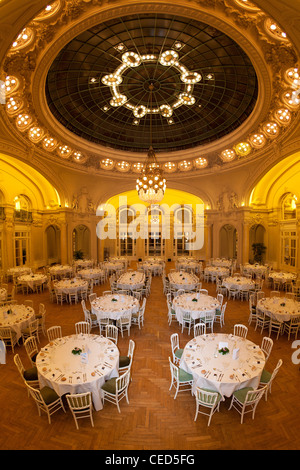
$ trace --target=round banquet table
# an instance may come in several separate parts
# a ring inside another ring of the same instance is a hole
[[[119,289],[130,290],[134,290],[142,288],[144,284],[145,280],[145,274],[141,272],[135,271],[131,272],[127,272],[122,274],[117,281],[117,286]]]
[[[17,333],[17,339],[21,339],[21,331],[28,327],[29,323],[35,319],[35,314],[34,309],[28,306],[21,304],[13,304],[0,307],[0,326],[5,327],[9,327]]]
[[[300,316],[300,303],[294,300],[283,297],[269,297],[260,299],[257,303],[256,309],[262,311],[268,316],[277,321],[282,322],[290,321],[294,316]]]
[[[5,301],[7,298],[7,289],[3,288],[0,288],[0,301]]]
[[[198,319],[205,316],[206,313],[210,313],[214,314],[217,308],[220,308],[220,303],[217,299],[210,296],[204,294],[198,293],[192,294],[186,293],[173,298],[173,308],[175,311],[177,320],[182,324],[182,317],[185,312],[189,312],[193,320],[194,319]]]
[[[265,357],[259,346],[244,338],[230,334],[216,334],[212,333],[198,336],[189,341],[184,349],[180,363],[180,368],[193,375],[194,380],[193,391],[197,387],[209,389],[217,391],[224,397],[230,397],[234,391],[247,387],[258,388],[261,376],[265,363]],[[218,352],[220,346],[227,345],[230,353],[223,355]],[[233,350],[239,348],[238,360],[233,358]]]
[[[141,266],[143,270],[148,271],[155,272],[159,272],[157,273],[162,274],[163,269],[163,265],[161,262],[157,261],[153,262],[149,261],[144,261]]]
[[[19,275],[18,280],[20,284],[26,285],[33,291],[35,291],[36,287],[36,286],[41,285],[46,282],[47,282],[47,276],[43,274],[26,274],[21,276],[20,277]]]
[[[94,262],[92,261],[94,260],[76,260],[74,264],[77,268],[82,268],[82,269],[84,268],[93,267]]]
[[[67,265],[55,265],[49,268],[49,273],[54,276],[60,276],[58,277],[64,276],[73,272],[73,268],[71,266]]]
[[[187,260],[178,260],[177,263],[177,269],[179,270],[184,269],[182,270],[189,269],[195,270],[198,268],[199,264],[194,260],[195,261]]]
[[[232,264],[232,262],[231,260],[227,260],[216,258],[218,259],[213,259],[211,263],[213,265],[211,266],[221,267],[225,267],[230,268]]]
[[[103,265],[104,269],[109,273],[111,273],[117,271],[122,270],[124,266],[122,262],[118,261],[108,261],[110,262],[105,262]]]
[[[119,357],[119,352],[117,347],[113,342],[106,338],[98,335],[90,334],[75,334],[54,340],[41,349],[36,359],[36,363],[40,386],[49,386],[55,390],[57,394],[61,396],[67,393],[80,393],[91,392],[94,406],[96,410],[103,409],[101,388],[106,380],[114,377],[118,377]],[[72,351],[77,348],[86,354],[87,360],[85,361],[81,354],[74,355]]]
[[[22,266],[18,267],[9,268],[7,271],[7,275],[10,276],[19,276],[24,274],[28,274],[32,271],[30,267]]]
[[[135,298],[130,295],[117,294],[106,295],[96,298],[91,304],[91,312],[96,315],[98,320],[102,318],[108,318],[114,320],[118,320],[124,315],[130,313],[137,313],[139,309],[139,301]]]
[[[192,290],[196,288],[199,282],[199,281],[198,277],[191,273],[176,271],[175,271],[168,274],[169,282],[170,282],[170,286],[176,289]]]
[[[266,271],[267,271],[267,267],[262,265],[256,264],[252,265],[250,264],[246,264],[243,266],[243,270],[244,274],[249,274],[257,276],[260,276],[265,275]]]
[[[296,275],[294,273],[284,272],[271,272],[269,275],[269,277],[275,281],[280,282],[282,285],[288,282],[292,281],[296,279]]]
[[[229,275],[229,268],[225,267],[211,266],[209,266],[204,268],[204,274],[210,275],[211,276],[224,277]]]
[[[240,277],[228,277],[223,279],[223,285],[228,289],[232,288],[234,289],[243,290],[254,289],[255,285],[255,284],[252,280],[242,276],[238,276]]]
[[[98,279],[103,276],[105,275],[105,271],[103,269],[99,268],[86,268],[79,271],[77,271],[77,275],[84,279],[90,280],[91,279]]]
[[[88,281],[84,279],[81,279],[78,278],[74,279],[66,279],[59,281],[58,281],[54,284],[55,288],[57,291],[65,294],[69,294],[71,292],[77,292],[84,288],[88,286]]]

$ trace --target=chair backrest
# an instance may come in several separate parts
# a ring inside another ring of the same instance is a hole
[[[135,347],[135,343],[131,338],[129,341],[128,352],[127,356],[131,358],[131,361],[134,353]]]
[[[106,337],[111,340],[117,344],[118,340],[118,329],[115,325],[109,324],[107,324],[105,328]]]
[[[172,362],[170,356],[169,358],[170,369],[171,373],[172,379],[176,379],[174,380],[178,381],[179,375],[179,370],[177,366]]]
[[[39,326],[39,320],[37,319],[34,320],[29,323],[29,332],[30,336],[32,336],[38,332]]]
[[[46,309],[44,304],[42,303],[40,303],[39,306],[39,313],[42,314],[42,313],[46,313]]]
[[[104,296],[107,295],[111,295],[112,293],[112,291],[110,290],[106,291],[103,291],[102,295]]]
[[[273,342],[272,338],[268,337],[264,337],[262,340],[261,347],[261,349],[265,355],[265,356],[266,361],[269,357],[273,346]]]
[[[206,289],[200,289],[199,291],[201,294],[208,295],[208,290]]]
[[[82,321],[75,323],[75,330],[76,334],[80,334],[81,333],[85,334],[89,334],[91,329],[91,326],[89,322],[85,321]]]
[[[300,316],[293,316],[292,318],[291,316],[290,325],[290,326],[295,325],[293,326],[300,325]]]
[[[206,332],[206,327],[205,323],[199,322],[194,325],[194,337],[205,334]]]
[[[120,376],[116,381],[116,395],[120,394],[121,393],[128,387],[130,379],[130,369],[128,369],[124,374],[120,375]]]
[[[26,351],[29,359],[31,360],[31,358],[39,352],[38,349],[36,341],[36,339],[34,336],[30,336],[25,340],[24,345]]]
[[[244,337],[242,338],[246,338],[248,331],[248,327],[242,324],[235,324],[234,327],[234,335]]]
[[[25,369],[22,362],[20,357],[19,354],[15,354],[14,358],[14,362],[23,380],[24,380],[24,377],[23,372],[24,374]]]
[[[267,386],[263,386],[265,387],[259,389],[253,390],[248,391],[245,398],[244,405],[245,406],[253,405],[258,403],[264,394],[266,390]]]
[[[10,327],[0,327],[0,339],[10,339],[12,335],[12,331]]]
[[[32,308],[33,308],[33,301],[31,300],[24,300],[24,305],[28,306]]]
[[[217,294],[217,299],[220,303],[221,307],[222,306],[224,298],[224,295],[220,293]]]
[[[280,291],[275,290],[273,291],[270,292],[270,297],[280,297]]]
[[[76,412],[80,412],[92,407],[92,397],[91,392],[84,392],[86,393],[72,394],[67,394],[66,397],[68,404],[70,408],[75,414],[76,416]]]
[[[43,407],[44,408],[47,406],[45,402],[39,389],[31,387],[28,383],[26,383],[27,389],[28,387],[29,392],[32,397],[36,402],[39,407]]]
[[[178,333],[174,333],[170,336],[172,352],[174,353],[179,347],[179,338]]]
[[[88,299],[89,297],[89,302],[91,303],[93,301],[97,298],[97,294],[95,293],[91,293],[93,294],[89,294]]]
[[[268,386],[270,386],[277,374],[279,370],[283,363],[282,359],[279,359],[279,360],[275,368],[272,373],[270,380],[268,384]]]
[[[56,339],[57,338],[61,338],[62,336],[62,330],[61,326],[52,326],[54,327],[50,327],[47,331],[47,336],[49,341],[52,341]]]
[[[216,392],[210,391],[197,387],[196,390],[196,400],[202,405],[206,407],[211,408],[215,405],[218,399],[220,393]]]
[[[224,316],[226,310],[227,304],[227,302],[224,302],[226,303],[222,305],[221,314]]]

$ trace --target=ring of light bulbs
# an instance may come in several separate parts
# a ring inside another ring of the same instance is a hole
[[[103,84],[109,87],[113,98],[110,101],[110,105],[113,107],[125,106],[127,109],[131,110],[135,118],[140,119],[150,113],[155,114],[160,114],[166,118],[170,118],[174,110],[183,105],[189,106],[194,104],[196,100],[192,94],[194,86],[202,80],[202,75],[197,72],[192,72],[179,62],[179,54],[173,50],[165,50],[161,55],[149,54],[141,55],[134,52],[125,52],[122,56],[122,64],[116,69],[114,73],[105,75],[101,80]],[[152,107],[151,109],[144,105],[137,106],[130,102],[124,94],[120,93],[119,85],[123,82],[123,74],[128,70],[139,66],[143,63],[157,62],[166,67],[174,67],[180,74],[180,78],[184,85],[184,89],[176,98],[174,104],[163,104],[158,107]]]

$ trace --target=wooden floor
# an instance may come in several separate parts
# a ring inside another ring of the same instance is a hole
[[[283,358],[283,365],[273,384],[272,392],[267,401],[263,400],[259,403],[254,420],[246,416],[244,424],[240,425],[240,416],[234,409],[228,410],[230,398],[220,404],[220,412],[214,415],[210,427],[207,427],[207,418],[201,414],[194,423],[195,399],[189,392],[180,393],[175,401],[173,391],[169,392],[170,376],[168,358],[171,354],[170,335],[178,331],[182,348],[190,338],[176,323],[169,327],[167,320],[166,298],[163,294],[162,277],[153,277],[151,293],[147,300],[144,328],[132,327],[131,336],[136,344],[129,395],[130,404],[121,401],[121,415],[113,404],[105,403],[103,410],[94,413],[95,428],[91,427],[88,420],[80,420],[80,431],[77,431],[70,411],[65,414],[61,411],[54,414],[50,426],[45,414],[39,417],[35,403],[29,398],[13,361],[13,354],[9,350],[6,365],[0,365],[1,378],[0,385],[1,417],[0,422],[0,449],[5,450],[162,450],[251,450],[258,449],[283,450],[300,449],[300,402],[299,397],[300,375],[299,366],[292,362],[292,338],[288,343],[286,335],[274,340],[274,346],[267,367],[272,371],[279,358]],[[47,308],[46,326],[62,325],[64,335],[73,334],[74,323],[83,319],[81,305],[59,305],[50,302],[48,291],[44,293],[29,295],[37,309],[39,302],[43,302]],[[234,323],[248,324],[248,303],[230,299],[227,306],[224,328],[216,325],[215,332],[232,333]],[[260,345],[263,335],[255,332],[253,323],[249,328],[248,338]],[[126,354],[128,346],[128,337],[120,338],[118,345],[121,353]],[[24,346],[15,348],[28,367],[29,365]],[[215,284],[204,283],[210,294],[215,295]],[[109,288],[107,284],[95,288],[97,294]],[[40,346],[44,346],[48,341],[42,336]],[[18,294],[17,299],[21,302],[25,296]],[[168,263],[167,270],[174,266]]]

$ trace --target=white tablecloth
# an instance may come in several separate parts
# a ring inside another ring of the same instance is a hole
[[[231,268],[232,262],[231,260],[227,260],[216,258],[211,261],[212,266],[223,267]]]
[[[74,263],[74,265],[78,268],[85,268],[92,267],[94,263],[93,260],[76,260]]]
[[[142,288],[144,284],[145,280],[145,274],[141,272],[135,271],[131,272],[127,272],[121,275],[117,281],[117,287],[120,289],[130,290],[134,290]]]
[[[67,265],[55,265],[49,268],[49,272],[51,275],[58,276],[63,276],[72,273],[73,269],[71,266]]]
[[[273,279],[273,281],[277,281],[283,284],[288,281],[292,281],[296,279],[296,275],[294,273],[282,272],[271,272],[269,275],[269,277]]]
[[[94,279],[98,279],[102,276],[104,276],[105,272],[103,269],[97,268],[87,268],[79,271],[77,271],[77,275],[84,279],[89,279],[87,280]]]
[[[270,317],[280,322],[290,321],[292,317],[296,316],[300,316],[300,303],[296,301],[282,297],[269,297],[267,298],[263,298],[258,301],[256,306],[257,310],[259,310],[263,312]]]
[[[260,276],[265,275],[265,274],[267,270],[267,266],[265,266],[257,264],[252,265],[250,264],[246,264],[243,266],[243,270],[244,274],[249,274],[253,275],[254,274]]]
[[[137,313],[139,309],[139,304],[138,300],[130,295],[116,294],[111,295],[107,295],[96,298],[91,304],[91,309],[92,313],[96,315],[98,319],[105,318],[109,318],[113,320],[117,320],[125,314],[130,313]]]
[[[19,283],[24,284],[22,285],[26,285],[31,288],[29,289],[35,290],[35,289],[37,285],[41,285],[46,282],[47,282],[47,276],[43,274],[27,274],[25,275],[19,276],[18,279]]]
[[[217,308],[220,308],[220,303],[217,299],[207,295],[199,293],[191,294],[186,293],[178,296],[173,299],[173,307],[175,311],[177,320],[182,324],[182,317],[185,312],[190,312],[192,319],[198,319],[205,316],[206,313],[210,313],[214,314]]]
[[[184,269],[183,270],[187,269],[191,269],[196,270],[200,264],[195,261],[185,260],[178,260],[176,265],[178,270]]]
[[[234,391],[246,387],[253,387],[255,390],[259,384],[261,374],[265,364],[265,357],[259,346],[248,340],[237,336],[225,334],[210,334],[198,336],[189,341],[185,347],[180,363],[180,367],[194,376],[194,388],[197,387],[205,388],[217,391],[224,397],[230,397]],[[229,353],[224,355],[218,352],[220,343],[224,343],[228,345]],[[233,349],[239,348],[239,359],[233,359]]]
[[[146,271],[157,272],[160,274],[162,274],[163,268],[163,264],[157,261],[158,262],[154,262],[146,261],[142,263],[141,267]]]
[[[31,269],[30,267],[22,266],[23,267],[18,267],[10,268],[7,270],[7,274],[10,276],[17,276],[25,274],[31,273]]]
[[[171,287],[177,289],[192,290],[196,288],[199,282],[199,281],[198,277],[191,273],[176,271],[169,273],[168,276]]]
[[[65,294],[69,294],[71,292],[77,291],[77,292],[81,290],[88,285],[88,281],[83,279],[79,279],[75,278],[77,279],[67,279],[59,281],[54,284],[55,290],[56,288],[58,292],[61,292]]]
[[[211,266],[209,266],[204,269],[204,274],[221,277],[228,276],[229,274],[229,268],[223,267]]]
[[[246,290],[255,288],[255,284],[252,280],[242,276],[238,277],[232,277],[224,278],[223,281],[223,285],[228,289],[232,288],[240,290]]]
[[[107,262],[103,263],[103,267],[106,271],[110,272],[119,271],[117,270],[122,270],[123,268],[124,267],[122,262],[116,261],[114,262]]]
[[[16,332],[18,340],[21,336],[21,331],[27,327],[28,327],[29,323],[35,319],[35,314],[34,309],[25,305],[21,304],[15,304],[11,305],[7,305],[0,308],[0,326],[6,327],[10,327]]]
[[[76,334],[58,339],[50,343],[40,351],[37,357],[36,362],[41,387],[46,386],[52,387],[60,397],[67,393],[82,393],[90,391],[92,394],[93,403],[96,410],[102,409],[101,388],[106,380],[114,377],[118,377],[119,353],[117,346],[108,339],[98,335],[93,335]],[[83,363],[81,355],[74,355],[71,351],[78,347],[82,352],[87,353],[87,363]]]

